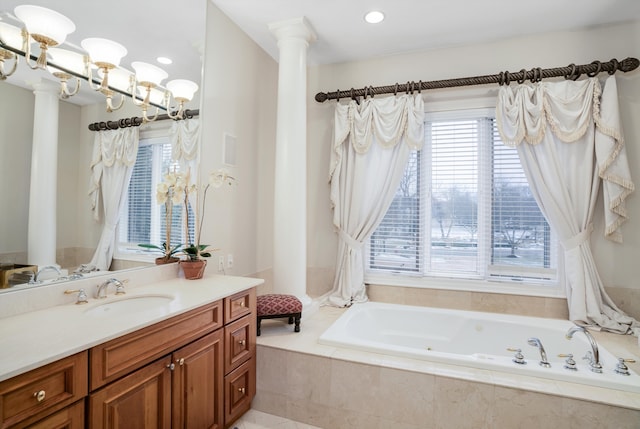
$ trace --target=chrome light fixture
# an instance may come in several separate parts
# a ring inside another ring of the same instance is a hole
[[[176,79],[168,82],[166,86],[168,90],[179,104],[176,112],[172,113],[170,108],[167,109],[167,115],[173,119],[182,119],[184,114],[184,104],[192,99],[195,93],[198,89],[198,85],[192,81],[184,79]]]
[[[64,42],[68,34],[72,33],[76,28],[74,23],[69,19],[63,15],[55,11],[43,7],[31,5],[19,5],[14,10],[15,15],[24,23],[27,32],[40,46],[40,53],[35,65],[29,64],[31,49],[31,43],[26,42],[26,60],[31,68],[36,68],[45,69],[47,64],[47,50],[49,47],[56,46]]]
[[[21,29],[5,22],[0,22],[0,40],[5,46],[20,50],[24,50],[23,41],[24,40],[23,33]],[[17,68],[18,62],[18,56],[13,52],[7,49],[0,48],[0,80],[4,80],[13,74]],[[14,60],[11,69],[5,70],[5,60]]]
[[[120,65],[121,60],[127,53],[127,49],[122,45],[109,39],[99,38],[89,38],[82,40],[81,45],[88,53],[89,59],[102,73],[102,79],[99,86],[93,86],[92,81],[92,77],[90,74],[89,84],[94,90],[103,91],[108,90],[109,84],[109,71]]]
[[[110,78],[109,79],[109,87],[101,91],[106,98],[107,112],[112,112],[121,108],[124,104],[125,98],[125,94],[129,94],[135,83],[135,77],[133,73],[121,67],[116,67],[109,71]],[[113,98],[117,90],[120,94],[120,99],[118,103],[114,104],[113,102]],[[102,75],[103,71],[98,71],[98,75]]]
[[[147,111],[151,103],[159,105],[167,106],[165,92],[153,91],[153,97],[151,91],[160,86],[161,82],[168,77],[168,74],[160,68],[148,63],[136,61],[131,64],[135,71],[136,87],[140,94],[143,101],[139,101],[137,96],[133,90],[131,94],[133,103],[142,107],[144,121],[152,121],[157,119],[159,111],[157,106],[155,114],[152,118],[148,118]]]
[[[50,55],[52,60],[58,67],[50,65],[47,67],[51,74],[58,78],[61,84],[60,95],[61,99],[66,99],[78,93],[80,86],[80,78],[77,76],[88,76],[89,72],[89,64],[86,56],[76,52],[60,48],[53,47],[48,49]],[[68,81],[75,77],[75,86],[73,90],[69,90]],[[70,74],[69,71],[73,72],[74,75]]]
[[[169,77],[165,71],[151,64],[137,61],[132,63],[135,73],[119,66],[121,61],[128,51],[123,45],[107,39],[95,37],[82,40],[80,44],[82,49],[75,47],[68,49],[59,47],[76,28],[74,23],[68,18],[57,12],[43,7],[31,5],[21,5],[14,9],[15,16],[5,15],[20,22],[20,28],[0,20],[0,80],[4,80],[15,73],[18,66],[19,56],[23,56],[31,69],[47,70],[60,81],[60,98],[66,99],[78,93],[81,85],[80,80],[87,80],[90,88],[103,94],[106,99],[106,111],[111,112],[122,107],[126,96],[131,98],[133,103],[141,108],[144,121],[148,122],[157,119],[160,109],[167,110],[167,115],[173,119],[184,119],[185,103],[191,100],[198,89],[197,83],[182,79],[176,79],[169,82],[166,88],[162,87],[162,81]],[[34,41],[38,43],[40,49],[37,57],[31,55],[31,45]],[[147,113],[151,106],[156,106],[156,113],[150,117]],[[177,105],[171,112],[170,107],[172,95]],[[120,92],[120,99],[116,102],[113,97]]]

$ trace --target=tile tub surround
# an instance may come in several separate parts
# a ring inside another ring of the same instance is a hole
[[[101,300],[92,299],[94,289],[86,288],[90,299],[87,305],[75,305],[75,295],[64,295],[63,291],[70,287],[82,287],[80,282],[87,282],[87,286],[94,287],[102,281],[92,278],[64,284],[13,292],[2,297],[0,311],[6,311],[5,297],[16,305],[24,300],[23,312],[0,319],[0,382],[28,371],[161,321],[258,285],[263,279],[207,274],[200,281],[187,280],[176,276],[177,267],[152,267],[148,269],[131,271],[117,277],[121,279],[128,278],[129,282],[125,285],[126,295],[121,297],[113,295],[113,289],[108,290],[108,298]],[[125,298],[151,295],[170,295],[174,300],[162,307],[96,317],[86,315],[85,311],[99,305]],[[48,303],[48,307],[41,307]]]
[[[317,343],[317,338],[345,310],[323,306],[318,312],[303,320],[304,331],[294,335],[289,332],[285,323],[265,320],[263,335],[258,338],[257,357],[257,395],[253,403],[253,409],[328,429],[387,428],[391,427],[414,428],[522,428],[561,427],[586,429],[609,427],[637,429],[640,425],[640,394],[636,394],[569,383],[416,360],[324,346]],[[640,352],[635,337],[595,333],[597,340],[614,353],[623,352],[625,356],[639,358]]]
[[[566,298],[561,298],[494,293],[455,290],[378,285],[372,284],[367,286],[367,293],[371,301],[384,302],[397,304],[425,306],[462,310],[488,312],[511,314],[525,316],[553,318],[568,320],[569,317]]]

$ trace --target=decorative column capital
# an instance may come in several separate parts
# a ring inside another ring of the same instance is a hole
[[[269,30],[272,32],[278,41],[285,39],[303,39],[308,43],[312,43],[316,41],[317,37],[315,32],[305,17],[301,17],[274,22],[268,25]]]
[[[32,86],[34,94],[37,93],[49,93],[53,94],[58,95],[60,91],[60,84],[48,79],[42,78],[36,81],[35,81],[30,84]]]

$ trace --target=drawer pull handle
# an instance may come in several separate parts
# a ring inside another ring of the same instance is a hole
[[[241,307],[245,307],[245,301],[243,300],[237,303],[237,305]]]
[[[243,394],[245,394],[245,391],[246,393],[245,387],[242,387],[238,388],[238,391]]]
[[[238,342],[241,346],[245,346],[246,342],[246,340],[244,339],[240,340]]]
[[[40,391],[34,393],[33,396],[38,400],[36,401],[41,402],[45,399],[46,393],[44,390],[40,390]]]
[[[184,358],[180,358],[180,359],[175,361],[181,366],[185,365],[184,364]]]

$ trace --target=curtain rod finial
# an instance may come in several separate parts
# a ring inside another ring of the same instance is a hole
[[[626,72],[634,70],[640,66],[640,61],[636,58],[630,58],[632,57],[624,59],[621,63],[620,62],[619,68],[621,71]]]
[[[328,95],[326,93],[320,92],[315,95],[315,99],[316,101],[321,103],[327,100],[328,99]]]

